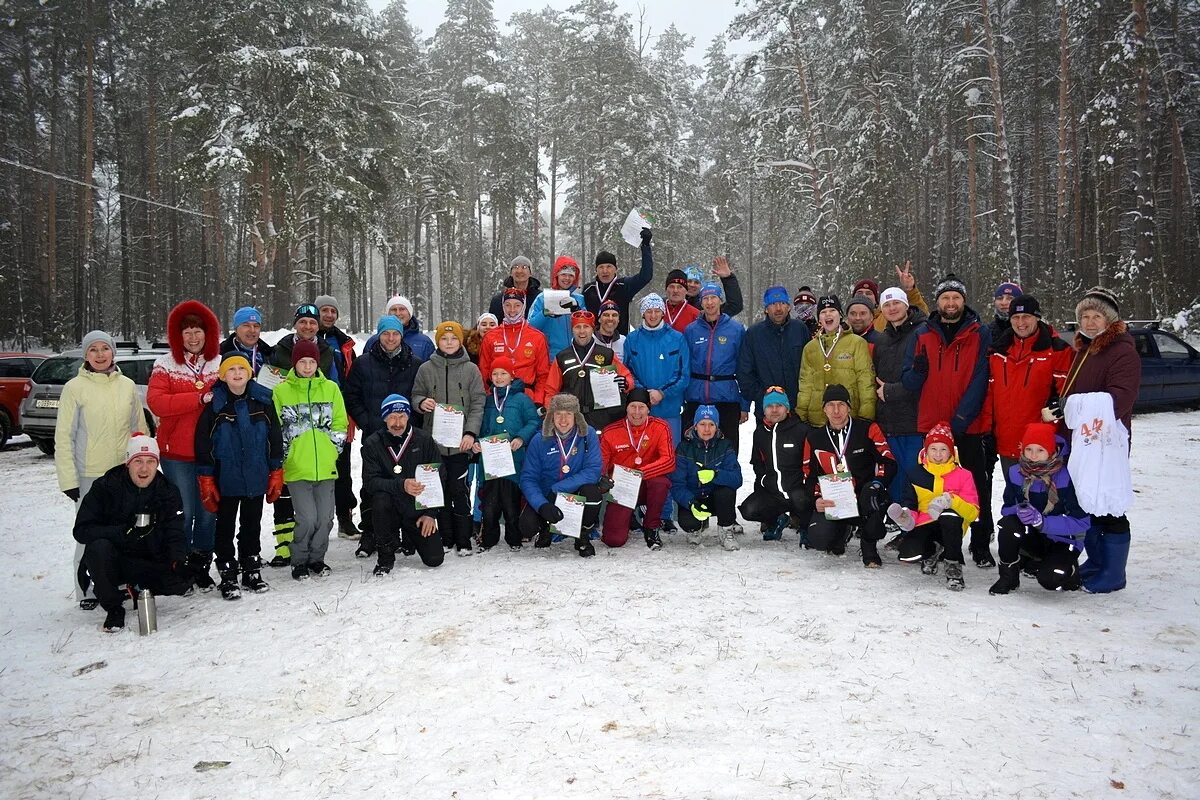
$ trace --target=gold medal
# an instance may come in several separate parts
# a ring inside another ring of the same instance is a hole
[[[569,474],[570,470],[570,466],[565,464],[561,467],[561,471],[565,476],[565,474]]]
[[[499,414],[496,418],[496,422],[501,424],[504,423],[504,416]]]
[[[578,378],[582,378],[586,377],[586,370],[580,370],[578,373]]]
[[[204,381],[198,378],[194,383],[195,389],[200,389],[204,388]]]
[[[823,366],[823,371],[828,372],[832,371],[832,366],[830,363],[826,362]]]
[[[643,459],[639,456],[634,459],[635,466],[636,465],[640,465],[643,463]]]

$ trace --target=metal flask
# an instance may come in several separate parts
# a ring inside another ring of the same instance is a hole
[[[155,596],[147,589],[142,589],[138,596],[138,613],[139,635],[144,636],[157,632],[157,618]]]

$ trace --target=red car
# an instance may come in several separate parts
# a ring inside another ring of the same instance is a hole
[[[11,436],[21,433],[19,409],[34,370],[47,356],[43,354],[12,352],[0,352],[0,448],[3,448]]]

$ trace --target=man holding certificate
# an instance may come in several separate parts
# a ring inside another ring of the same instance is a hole
[[[671,489],[671,475],[675,468],[676,455],[670,427],[663,420],[650,416],[651,399],[647,389],[637,388],[630,390],[626,403],[626,418],[605,428],[600,437],[605,475],[624,489],[636,479],[640,482],[635,491],[630,487],[630,495],[637,498],[634,504],[645,506],[642,529],[647,546],[654,551],[662,548],[660,532],[663,510]],[[615,499],[606,508],[602,540],[609,547],[621,547],[628,541],[634,506],[624,505]],[[618,496],[614,487],[614,499]]]
[[[383,401],[380,412],[386,427],[368,436],[362,443],[363,477],[363,495],[369,497],[378,553],[374,576],[388,575],[394,566],[396,550],[401,547],[406,554],[418,553],[426,567],[438,567],[444,562],[444,552],[437,532],[436,509],[422,510],[417,508],[416,501],[425,488],[416,477],[418,468],[439,462],[440,456],[436,445],[427,433],[409,424],[412,411],[408,398],[393,393]]]
[[[881,564],[876,544],[884,536],[884,519],[889,502],[888,486],[898,468],[882,431],[873,421],[851,417],[850,394],[840,383],[826,386],[822,399],[826,424],[810,430],[805,443],[804,471],[807,488],[814,500],[815,512],[808,530],[809,547],[842,556],[855,528],[859,532],[864,566],[877,569]]]
[[[520,516],[519,525],[523,538],[535,538],[534,547],[541,548],[550,547],[553,532],[551,526],[564,522],[564,511],[557,501],[559,495],[584,498],[586,503],[574,547],[582,558],[596,555],[590,540],[590,532],[597,524],[604,491],[598,484],[601,479],[601,447],[596,432],[589,427],[581,412],[578,399],[569,394],[559,394],[550,399],[541,430],[535,434],[530,442],[520,477],[520,486],[528,504]]]
[[[617,360],[612,349],[600,343],[595,337],[595,320],[591,312],[583,310],[571,314],[572,342],[557,354],[551,365],[546,385],[548,397],[563,392],[571,394],[580,400],[581,410],[590,425],[598,431],[625,416],[623,396],[634,384],[633,374]]]

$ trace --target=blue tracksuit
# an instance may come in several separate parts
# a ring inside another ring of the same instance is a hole
[[[682,335],[664,322],[656,329],[647,329],[644,325],[629,333],[626,340],[623,362],[634,375],[637,385],[643,388],[660,390],[664,396],[662,402],[651,408],[651,415],[678,424],[689,378],[689,357],[686,341]]]
[[[746,328],[723,312],[714,325],[702,317],[689,324],[684,331],[690,355],[690,380],[685,393],[685,400],[689,402],[708,403],[739,403],[742,411],[748,412],[750,407],[749,401],[742,398],[736,378],[739,353]]]

